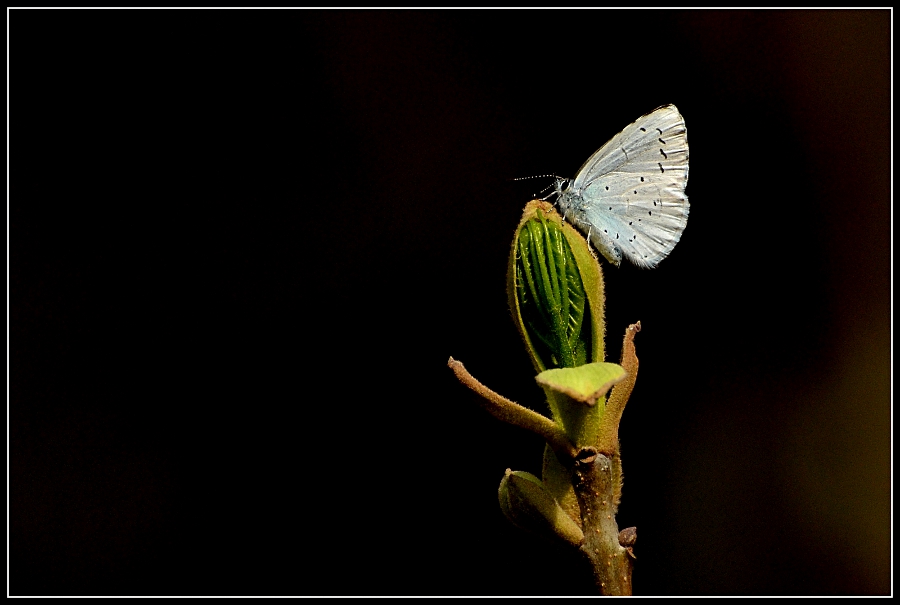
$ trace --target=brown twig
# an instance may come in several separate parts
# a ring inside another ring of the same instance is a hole
[[[613,387],[608,399],[598,442],[598,450],[608,456],[618,456],[618,429],[624,409],[634,387],[638,370],[638,361],[635,350],[634,337],[641,329],[640,321],[627,327],[623,342],[621,365],[626,371],[624,379]]]
[[[574,471],[573,485],[580,507],[583,534],[585,538],[579,549],[590,561],[597,587],[603,595],[632,595],[633,552],[630,545],[626,547],[622,545],[615,517],[617,510],[615,498],[616,480],[612,461],[594,448],[584,448],[578,453]],[[636,538],[636,530],[630,527],[625,539],[633,532]]]
[[[568,438],[562,428],[550,419],[542,415],[505,398],[486,387],[474,378],[465,368],[462,363],[450,357],[447,365],[453,370],[459,380],[482,397],[483,405],[487,411],[500,420],[512,425],[528,430],[544,438],[557,455],[560,460],[573,460],[577,450]]]

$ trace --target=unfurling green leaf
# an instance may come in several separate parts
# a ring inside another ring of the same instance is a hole
[[[527,205],[513,243],[508,274],[508,293],[511,311],[535,367],[539,372],[549,368],[574,367],[593,361],[603,361],[603,287],[599,264],[590,251],[584,238],[562,220],[550,203],[534,200]]]

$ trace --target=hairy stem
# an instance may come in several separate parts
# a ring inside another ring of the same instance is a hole
[[[635,350],[634,337],[642,329],[639,321],[628,326],[623,341],[622,355],[620,365],[626,370],[626,377],[612,388],[606,406],[606,410],[602,424],[598,441],[598,450],[608,456],[618,456],[619,447],[618,434],[618,429],[624,409],[634,387],[638,370],[638,361]]]
[[[637,531],[630,527],[623,538],[629,542],[627,548],[620,543],[620,535],[615,518],[617,507],[614,496],[615,486],[612,463],[608,457],[589,447],[581,449],[576,458],[573,480],[573,484],[580,507],[583,531],[585,538],[580,548],[591,564],[596,585],[602,595],[632,595],[632,585],[633,555],[630,547]]]
[[[459,381],[483,397],[483,405],[487,411],[500,420],[512,425],[528,430],[542,437],[554,451],[561,460],[569,460],[573,459],[577,451],[560,426],[548,418],[505,398],[486,387],[474,378],[465,368],[462,363],[450,357],[447,365],[453,370]]]

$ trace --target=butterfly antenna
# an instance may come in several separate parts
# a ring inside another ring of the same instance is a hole
[[[545,174],[543,175],[538,175],[526,177],[521,177],[508,179],[514,181],[519,181],[540,178],[545,178],[552,177],[557,181],[566,179],[555,174]],[[536,195],[534,197],[542,201],[546,201],[551,196],[558,192],[555,190],[543,197]],[[555,181],[554,184],[549,185],[541,190],[539,193],[542,194],[552,187],[555,187]]]
[[[561,178],[554,174],[545,174],[543,175],[538,175],[526,177],[521,177],[509,179],[515,181],[516,181],[532,179],[537,178],[546,178],[548,177]]]
[[[553,190],[548,194],[543,197],[539,198],[543,201],[547,201],[550,197],[558,193],[557,189],[555,188],[555,184],[551,184],[553,185],[549,185],[540,191],[541,195],[549,189],[553,188]]]

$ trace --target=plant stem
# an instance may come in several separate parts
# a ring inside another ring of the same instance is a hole
[[[580,507],[583,531],[585,538],[580,548],[591,564],[596,585],[602,595],[632,595],[632,551],[619,543],[619,532],[615,517],[617,506],[614,496],[615,487],[612,464],[609,458],[589,446],[581,450],[577,456],[574,470],[573,485]]]
[[[466,370],[462,363],[450,357],[448,364],[462,383],[483,397],[482,404],[488,412],[504,422],[523,428],[543,437],[561,460],[572,460],[577,450],[566,435],[564,431],[557,423],[542,415],[505,398],[483,385]]]
[[[629,399],[635,384],[639,364],[636,355],[634,343],[635,335],[642,329],[639,321],[628,326],[623,341],[622,353],[620,365],[626,370],[626,377],[612,388],[606,406],[606,410],[597,445],[598,450],[609,456],[617,456],[619,449],[618,429],[625,406]]]

